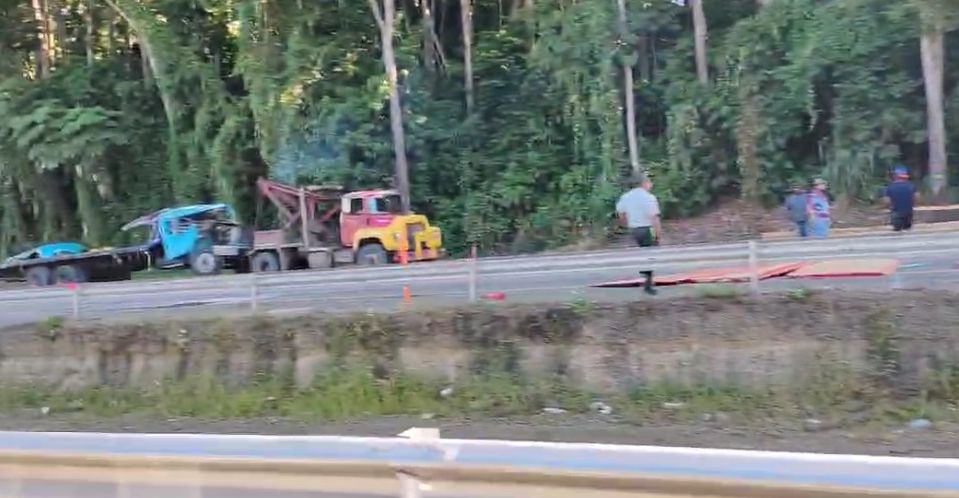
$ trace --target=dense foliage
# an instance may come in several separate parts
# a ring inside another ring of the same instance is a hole
[[[626,0],[627,31],[620,37],[616,0],[473,0],[472,64],[475,105],[467,110],[460,5],[458,0],[398,0],[395,44],[414,207],[442,226],[452,250],[474,241],[491,250],[526,250],[604,233],[612,221],[611,206],[631,176],[623,111],[623,64],[632,68],[641,166],[652,174],[668,216],[695,215],[722,196],[737,195],[762,203],[776,199],[790,182],[824,174],[837,192],[868,198],[895,161],[923,172],[927,158],[926,104],[919,53],[923,2],[934,2],[946,29],[945,54],[959,54],[953,3],[936,0],[703,0],[708,36],[709,84],[697,81],[690,10],[674,0]],[[248,223],[264,222],[252,185],[257,176],[266,175],[292,182],[332,182],[355,188],[389,185],[394,161],[379,31],[368,2],[355,0],[0,0],[0,253],[40,240],[81,239],[93,244],[123,243],[117,228],[132,217],[172,204],[216,200],[235,203]],[[951,162],[959,165],[959,64],[945,64],[946,130]]]

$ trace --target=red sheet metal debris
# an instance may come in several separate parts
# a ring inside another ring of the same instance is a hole
[[[901,262],[896,259],[856,259],[854,260],[840,260],[820,261],[806,265],[789,274],[789,278],[838,278],[861,277],[880,277],[895,274]]]
[[[750,277],[750,271],[748,267],[734,267],[730,268],[709,269],[692,272],[654,277],[655,285],[663,286],[686,284],[711,283],[724,283],[747,282]],[[799,262],[759,265],[758,272],[760,280],[784,276],[803,267],[805,263]],[[598,288],[614,288],[637,287],[642,286],[645,282],[645,278],[638,278],[597,284],[590,286]]]

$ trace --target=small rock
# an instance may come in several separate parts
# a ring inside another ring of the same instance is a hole
[[[921,419],[916,419],[909,422],[908,427],[911,429],[927,429],[931,427],[932,423],[928,419],[924,419],[920,418]]]
[[[685,406],[685,403],[679,402],[665,402],[662,404],[663,408],[670,409],[677,409],[681,408]]]
[[[821,430],[823,426],[823,422],[821,420],[813,418],[809,418],[804,420],[803,425],[804,430],[808,432],[815,432]]]
[[[567,410],[560,408],[552,407],[548,407],[543,409],[543,412],[549,414],[563,414],[567,413]]]
[[[605,403],[598,401],[591,403],[590,408],[591,410],[599,413],[604,415],[608,415],[612,413],[612,407],[611,407]]]
[[[45,416],[50,414],[50,407],[46,406],[45,406],[41,408],[41,414]]]
[[[454,391],[453,387],[451,386],[447,386],[449,387],[446,387],[440,391],[440,396],[446,398],[447,398],[453,395]]]
[[[717,423],[728,423],[731,419],[731,417],[726,413],[722,412],[718,412],[713,415],[714,419]]]
[[[434,418],[436,414],[432,413],[424,413],[422,414],[421,414],[420,418],[424,420],[430,420]]]

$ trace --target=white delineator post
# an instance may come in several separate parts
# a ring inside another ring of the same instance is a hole
[[[72,315],[74,320],[78,320],[80,317],[80,288],[79,284],[75,283],[71,284],[72,296]]]
[[[433,486],[423,481],[417,476],[401,470],[397,474],[400,484],[400,498],[422,498],[424,491],[431,491]],[[425,428],[413,427],[398,434],[399,437],[403,437],[426,446],[432,446],[432,443],[438,442],[440,438],[440,430],[437,428]],[[456,456],[444,451],[444,460],[449,461]],[[437,447],[442,448],[438,444]]]
[[[750,284],[750,289],[753,296],[758,296],[760,292],[759,285],[758,251],[756,241],[751,239],[748,243],[749,272]]]
[[[258,308],[257,276],[256,271],[252,271],[251,274],[250,297],[250,306],[252,312],[256,312]]]
[[[477,298],[477,268],[478,264],[477,257],[477,249],[475,243],[471,248],[468,262],[469,268],[468,278],[469,290],[469,302],[475,302]]]

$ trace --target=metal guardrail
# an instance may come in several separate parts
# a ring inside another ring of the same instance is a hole
[[[902,458],[592,444],[439,439],[437,433],[415,429],[407,432],[413,439],[322,436],[249,436],[41,433],[0,433],[0,489],[26,489],[23,483],[52,482],[96,481],[115,484],[114,495],[104,495],[102,488],[97,498],[133,496],[136,489],[160,484],[201,490],[191,496],[204,496],[202,488],[231,488],[236,498],[284,497],[283,491],[312,492],[311,497],[340,497],[343,493],[407,498],[437,496],[449,497],[588,496],[808,497],[825,498],[864,496],[908,497],[959,497],[959,459]],[[4,496],[38,498],[42,496],[22,493]],[[79,498],[95,497],[75,494]]]

